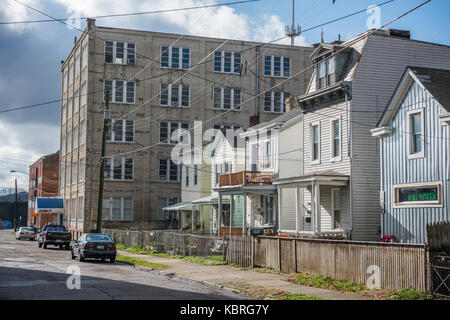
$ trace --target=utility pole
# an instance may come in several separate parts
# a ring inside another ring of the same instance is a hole
[[[106,133],[108,129],[108,120],[110,120],[109,101],[109,90],[106,90],[105,105],[103,124],[102,139],[102,146],[100,164],[100,174],[99,193],[97,217],[97,225],[96,232],[101,234],[102,212],[103,200],[104,178],[104,173],[105,151]]]
[[[285,26],[285,35],[291,38],[291,46],[294,46],[295,38],[301,34],[301,28],[298,24],[296,28],[295,26],[295,0],[292,0],[292,25],[290,26]]]
[[[14,230],[16,230],[17,211],[18,200],[17,191],[17,178],[15,178],[15,205],[14,222]]]

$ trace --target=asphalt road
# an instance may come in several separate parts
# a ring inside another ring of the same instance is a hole
[[[10,230],[0,230],[0,299],[55,299],[59,300],[74,299],[89,299],[108,300],[113,299],[176,300],[180,299],[195,300],[213,300],[248,299],[249,297],[212,286],[171,275],[169,269],[164,272],[153,270],[145,270],[120,262],[112,264],[95,260],[83,262],[72,260],[70,251],[51,246],[46,249],[38,248],[37,241],[17,240]],[[76,270],[78,266],[80,271],[80,289],[68,289],[67,282],[69,278],[69,287],[76,287],[77,282],[70,270]]]

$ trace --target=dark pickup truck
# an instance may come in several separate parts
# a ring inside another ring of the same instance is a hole
[[[42,246],[45,250],[47,247],[47,245],[51,245],[58,246],[61,248],[64,246],[66,250],[70,250],[71,237],[71,233],[66,230],[65,226],[54,224],[46,224],[38,235],[38,246],[40,249]]]

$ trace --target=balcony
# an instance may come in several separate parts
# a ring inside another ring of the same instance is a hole
[[[257,185],[272,184],[274,177],[274,173],[262,173],[259,171],[244,171],[235,173],[227,174],[223,174],[219,176],[219,187],[229,186],[252,185]]]

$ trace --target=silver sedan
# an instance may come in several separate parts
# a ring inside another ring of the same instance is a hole
[[[19,240],[24,239],[35,240],[35,236],[36,236],[34,231],[33,228],[29,227],[20,227],[18,231],[17,230],[15,238]]]

